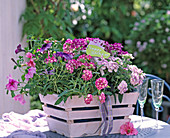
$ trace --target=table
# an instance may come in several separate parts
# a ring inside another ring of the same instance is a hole
[[[141,138],[145,137],[150,138],[166,138],[170,137],[170,125],[162,121],[158,121],[159,129],[153,129],[153,128],[156,124],[156,120],[151,118],[145,117],[144,118],[143,117],[144,121],[142,124],[143,128],[142,132],[140,129],[138,129],[139,133],[139,135],[135,136],[128,136],[117,134],[112,135],[108,135],[107,138]],[[47,138],[65,138],[65,137],[59,134],[49,131],[48,127],[44,127],[46,128],[39,128],[38,130],[42,132],[46,135]],[[133,122],[135,128],[138,128],[140,125],[141,121],[141,117],[136,115],[131,115],[130,118],[131,118],[131,122]],[[4,133],[0,131],[0,137],[2,137],[6,135],[7,134],[2,134]],[[92,137],[87,137],[90,138],[99,138],[102,136],[90,136]]]

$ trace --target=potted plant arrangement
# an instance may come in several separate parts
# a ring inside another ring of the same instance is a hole
[[[142,70],[137,68],[130,60],[134,57],[126,51],[122,50],[123,46],[119,43],[109,44],[109,43],[98,38],[85,38],[70,40],[72,39],[57,41],[52,38],[46,39],[34,39],[32,36],[29,40],[29,45],[23,49],[20,44],[15,51],[16,55],[20,52],[25,52],[25,57],[19,56],[18,60],[11,59],[15,64],[14,69],[19,68],[23,74],[22,75],[20,80],[13,79],[11,75],[8,78],[10,82],[6,85],[7,93],[10,91],[13,98],[23,104],[25,104],[24,95],[32,95],[39,94],[41,100],[44,104],[43,109],[48,116],[47,119],[50,130],[55,131],[69,137],[75,137],[116,133],[129,134],[137,134],[135,129],[131,129],[126,133],[122,126],[126,122],[130,122],[129,115],[133,114],[134,108],[132,105],[137,103],[138,93],[133,91],[136,86],[142,83],[145,76]],[[14,91],[19,91],[19,94],[18,94]]]

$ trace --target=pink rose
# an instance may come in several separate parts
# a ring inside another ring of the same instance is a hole
[[[120,129],[120,133],[123,135],[137,135],[138,133],[137,129],[134,128],[133,123],[129,122],[124,123],[126,124],[121,125]]]

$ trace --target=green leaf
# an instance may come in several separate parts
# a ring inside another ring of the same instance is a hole
[[[11,94],[12,98],[16,96],[15,95],[14,91],[11,90]]]
[[[105,92],[106,95],[112,95],[112,92],[106,91],[108,92]]]
[[[61,103],[63,99],[63,97],[60,97],[55,103],[55,105],[57,105]]]
[[[6,94],[10,93],[9,92],[9,90],[7,90]]]
[[[64,98],[64,103],[67,101],[68,97],[66,95]]]
[[[116,105],[116,103],[117,99],[116,101],[116,96],[114,92],[113,94],[115,102]]]
[[[21,78],[24,83],[25,79],[25,75],[24,73],[21,77]]]
[[[59,95],[57,96],[60,97],[68,93],[70,91],[66,90]]]
[[[121,103],[123,98],[123,94],[118,94],[118,98],[120,103]]]
[[[98,72],[93,72],[93,74],[101,74]]]
[[[14,70],[18,67],[15,65],[14,68]]]

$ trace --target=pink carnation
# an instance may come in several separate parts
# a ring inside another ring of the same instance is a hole
[[[123,135],[137,135],[138,133],[137,129],[134,128],[133,123],[129,122],[124,123],[126,124],[121,125],[120,129],[120,133]]]
[[[105,97],[106,99],[104,92],[101,92],[101,95],[99,97],[100,103],[105,103]]]
[[[119,85],[118,88],[120,90],[119,93],[122,94],[128,90],[126,81],[123,80]]]
[[[92,71],[88,70],[84,70],[83,73],[84,73],[81,78],[86,81],[90,80],[93,76],[92,73]]]
[[[28,66],[33,67],[35,67],[36,64],[33,59],[29,59],[31,60],[28,62],[26,62]]]
[[[16,101],[19,101],[23,106],[26,102],[24,98],[23,94],[19,94],[14,97],[12,98]]]
[[[31,59],[32,57],[32,53],[28,52],[27,54],[26,52],[26,57]]]
[[[97,79],[95,83],[95,87],[96,86],[98,90],[100,90],[108,86],[108,80],[107,82],[106,78],[103,78],[101,77]]]
[[[90,94],[88,94],[84,101],[85,101],[86,104],[90,104],[91,102],[92,100],[93,102],[93,96]]]

